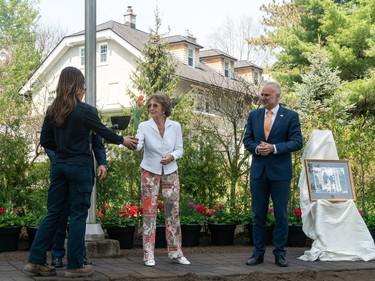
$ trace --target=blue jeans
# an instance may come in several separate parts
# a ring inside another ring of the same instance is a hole
[[[67,268],[72,269],[78,268],[82,266],[83,262],[85,247],[84,243],[87,217],[90,206],[90,199],[93,186],[92,164],[88,163],[62,163],[58,162],[51,165],[50,187],[48,192],[47,207],[47,213],[40,224],[30,251],[28,262],[36,264],[45,264],[47,258],[46,251],[51,244],[56,230],[61,225],[60,221],[67,204],[70,200],[70,221],[68,245]]]
[[[64,244],[65,244],[66,233],[66,229],[69,215],[70,206],[70,202],[68,201],[62,215],[58,226],[52,242],[51,253],[52,257],[57,257],[62,258],[65,256],[65,252],[66,252]],[[83,253],[83,257],[86,257],[87,253],[86,248],[85,246]]]
[[[285,248],[288,236],[288,215],[287,210],[289,197],[290,181],[270,181],[265,175],[260,179],[251,179],[250,182],[252,198],[253,216],[254,223],[253,224],[253,239],[254,247],[253,254],[257,256],[263,256],[266,250],[265,238],[266,228],[266,221],[269,205],[269,199],[271,195],[274,209],[275,221],[273,242],[274,246],[273,254],[276,256],[285,256],[286,252]]]

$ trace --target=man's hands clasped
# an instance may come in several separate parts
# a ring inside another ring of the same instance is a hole
[[[274,152],[274,147],[273,145],[262,141],[258,146],[257,149],[257,153],[262,156],[266,156]]]
[[[138,142],[138,139],[132,136],[127,136],[123,137],[123,145],[129,149],[130,150],[135,150],[137,146]]]

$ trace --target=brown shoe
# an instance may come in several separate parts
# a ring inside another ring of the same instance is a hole
[[[56,275],[56,271],[55,267],[50,266],[47,264],[43,265],[28,263],[24,266],[24,271],[26,272],[35,274],[43,276],[49,276]]]
[[[69,277],[73,278],[78,277],[87,277],[92,275],[94,271],[93,266],[91,265],[83,265],[82,267],[74,269],[67,269],[65,272],[65,277]]]

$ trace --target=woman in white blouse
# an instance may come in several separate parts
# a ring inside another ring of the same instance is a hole
[[[182,157],[183,153],[183,145],[181,127],[179,123],[168,118],[171,114],[172,107],[170,98],[166,94],[161,92],[157,92],[149,97],[146,103],[151,118],[147,121],[140,123],[138,129],[136,136],[138,139],[137,151],[144,147],[143,159],[140,165],[142,169],[141,176],[141,193],[143,204],[143,241],[144,261],[146,266],[155,266],[155,261],[154,254],[155,242],[157,209],[159,189],[161,187],[164,204],[164,208],[166,231],[166,237],[168,249],[168,257],[173,260],[181,264],[187,265],[191,263],[184,257],[181,247],[181,233],[179,213],[180,186],[178,174],[178,168],[176,160]]]

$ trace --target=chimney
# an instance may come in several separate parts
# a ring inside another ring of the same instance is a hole
[[[197,38],[193,36],[194,35],[190,33],[189,30],[190,29],[185,29],[185,37],[186,37],[191,41],[195,43],[196,43]]]
[[[126,14],[124,14],[124,24],[131,27],[135,29],[136,27],[136,14],[133,13],[132,6],[128,6],[127,9]]]

